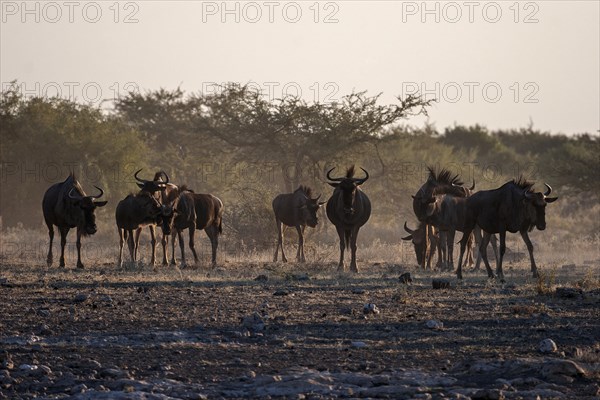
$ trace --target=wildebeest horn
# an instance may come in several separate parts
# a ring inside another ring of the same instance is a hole
[[[142,169],[139,169],[139,170],[135,172],[134,177],[134,178],[140,182],[145,183],[148,181],[141,179],[138,177],[138,173],[142,171]]]
[[[527,199],[531,199],[533,194],[529,193],[529,189],[527,188],[523,190],[523,194]]]
[[[329,179],[331,181],[336,181],[338,182],[343,180],[344,179],[343,177],[339,178],[332,178],[330,175],[330,173],[336,168],[334,167],[327,172],[327,179]]]
[[[408,229],[407,222],[405,221],[404,225],[404,229],[407,230],[405,231],[411,234],[415,233],[414,232],[414,230],[411,230],[409,227]]]
[[[544,183],[547,188],[547,191],[544,193],[544,197],[546,197],[550,195],[552,191],[552,187],[546,183]]]
[[[359,185],[363,184],[369,178],[369,174],[365,169],[361,167],[361,170],[367,175],[364,178],[360,179],[355,179],[355,183],[356,182],[358,186]]]
[[[100,194],[95,196],[89,196],[95,199],[99,199],[104,193],[104,192],[100,187],[94,186],[96,188],[100,191]]]
[[[170,181],[168,176],[166,172],[165,171],[161,171],[161,174],[164,175],[165,179],[166,177],[166,181],[164,182],[162,182],[166,184]]]
[[[68,196],[72,199],[79,200],[83,197],[79,195],[75,197],[73,195],[73,190],[75,189],[73,186],[69,192]]]
[[[475,186],[475,181],[473,177],[473,183],[471,187],[469,189],[470,191],[474,190]]]
[[[318,202],[318,201],[321,196],[321,194],[319,194],[314,200]]]

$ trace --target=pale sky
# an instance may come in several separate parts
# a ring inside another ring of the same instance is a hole
[[[596,134],[600,127],[600,1],[459,1],[455,2],[389,1],[258,1],[254,2],[190,1],[83,1],[29,2],[1,0],[0,78],[3,86],[16,78],[30,94],[56,93],[95,103],[136,87],[142,90],[182,87],[185,91],[215,90],[211,83],[252,82],[273,97],[299,92],[308,100],[332,101],[353,91],[383,92],[382,101],[391,103],[395,97],[418,89],[439,100],[429,111],[429,121],[439,129],[455,124],[482,124],[492,129],[526,127],[532,120],[535,128],[569,134],[586,132]],[[407,122],[419,126],[426,120],[417,117]]]

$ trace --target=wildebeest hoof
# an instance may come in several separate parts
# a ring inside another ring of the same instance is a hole
[[[77,266],[77,268],[82,269],[84,269],[85,268],[83,264],[82,263],[78,263]]]

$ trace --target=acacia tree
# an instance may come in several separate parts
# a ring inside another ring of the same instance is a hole
[[[353,93],[342,98],[341,102],[323,103],[309,103],[299,97],[289,96],[270,102],[259,92],[246,86],[230,85],[217,93],[195,95],[189,100],[195,111],[191,116],[190,126],[194,131],[207,133],[240,150],[239,155],[245,159],[263,160],[267,158],[281,169],[287,191],[291,191],[299,184],[300,174],[289,174],[290,170],[301,171],[307,167],[324,169],[326,164],[336,160],[339,155],[370,142],[375,142],[382,134],[382,128],[407,117],[426,113],[426,107],[432,103],[413,95],[399,100],[399,104],[385,105],[378,104],[380,95],[370,97],[364,92]]]

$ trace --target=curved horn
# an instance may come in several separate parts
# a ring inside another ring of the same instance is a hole
[[[414,232],[414,230],[411,230],[409,227],[408,229],[407,222],[405,221],[404,225],[404,229],[407,230],[405,231],[411,234],[415,233]]]
[[[475,180],[473,177],[473,182],[471,187],[468,189],[471,191],[475,189]]]
[[[330,175],[330,173],[336,168],[334,167],[327,172],[327,179],[331,180],[329,181],[334,181],[338,182],[343,180],[345,178],[332,178]]]
[[[531,199],[533,194],[529,193],[529,189],[527,188],[523,190],[523,194],[527,199]]]
[[[322,194],[320,194],[313,200],[318,201],[319,200]]]
[[[100,191],[100,194],[95,196],[89,196],[95,199],[98,199],[103,196],[104,192],[100,187],[96,186],[93,186]]]
[[[140,182],[144,183],[148,181],[141,179],[138,177],[138,173],[142,171],[142,169],[140,169],[134,173],[134,178]]]
[[[83,197],[79,195],[76,197],[75,197],[72,195],[73,191],[75,188],[76,187],[72,187],[68,194],[69,198],[77,200],[79,200]]]
[[[547,191],[544,193],[544,197],[546,197],[550,195],[552,191],[552,187],[546,183],[543,184],[547,187]]]
[[[164,182],[162,182],[166,184],[169,183],[170,179],[169,181],[169,177],[165,171],[161,171],[162,175],[163,174],[166,179],[167,180]]]
[[[362,184],[367,180],[369,179],[369,175],[368,171],[361,167],[360,166],[361,170],[367,175],[364,178],[360,179],[355,179],[355,181],[358,185]]]

